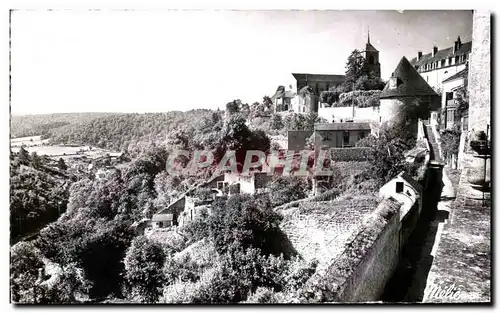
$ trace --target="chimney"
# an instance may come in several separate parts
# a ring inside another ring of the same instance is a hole
[[[434,46],[433,49],[433,50],[432,54],[433,58],[438,51],[438,47],[436,46]]]
[[[422,55],[422,51],[418,51],[417,57],[417,61],[419,61],[421,59]]]
[[[461,42],[460,36],[458,36],[456,41],[454,43],[453,50],[453,54],[455,54],[460,48],[462,43]]]

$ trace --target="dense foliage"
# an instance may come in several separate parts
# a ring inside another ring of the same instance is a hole
[[[111,115],[111,113],[60,113],[56,114],[30,115],[12,115],[10,122],[10,130],[12,138],[34,136],[42,135],[43,136],[48,134],[52,130],[71,124],[87,122],[96,118]]]
[[[27,151],[21,148],[19,153],[15,153],[11,154],[10,166],[10,208],[11,242],[17,241],[20,237],[28,235],[34,232],[44,225],[57,219],[60,214],[66,210],[69,195],[67,187],[70,181],[66,171],[51,166],[48,159],[37,156],[36,153],[29,155]]]

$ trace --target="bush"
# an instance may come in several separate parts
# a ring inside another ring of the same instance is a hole
[[[273,179],[268,186],[269,190],[269,196],[273,207],[276,207],[292,201],[298,200],[307,197],[307,190],[308,188],[307,183],[302,177],[286,176],[280,176]]]
[[[333,161],[341,162],[356,161],[368,161],[370,154],[370,149],[362,147],[356,147],[354,148],[334,148],[330,149],[330,156]]]
[[[259,249],[252,248],[244,250],[235,245],[231,245],[226,253],[222,255],[218,261],[220,265],[214,278],[210,283],[201,287],[194,300],[195,303],[233,303],[246,300],[251,292],[255,292],[258,287],[266,287],[272,290],[281,290],[285,284],[285,277],[286,269],[285,262],[282,257],[266,256],[262,255]]]
[[[39,303],[39,298],[35,299],[34,289],[36,285],[36,282],[39,276],[39,270],[44,268],[44,264],[42,260],[42,256],[38,250],[31,244],[27,242],[21,242],[11,247],[10,268],[10,280],[12,301],[23,303]]]
[[[156,302],[161,294],[161,287],[165,281],[164,275],[161,269],[165,261],[165,255],[160,245],[150,240],[143,236],[139,236],[134,239],[131,246],[128,250],[124,259],[125,271],[125,281],[131,292],[131,298],[137,301],[151,303]]]
[[[357,90],[346,93],[340,94],[339,101],[333,104],[334,107],[346,107],[354,105],[360,108],[375,106],[380,106],[380,95],[381,91],[377,90],[369,90],[367,91]]]

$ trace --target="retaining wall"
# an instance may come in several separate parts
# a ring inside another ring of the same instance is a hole
[[[388,281],[397,267],[399,262],[400,242],[399,236],[401,223],[399,215],[401,204],[391,197],[383,200],[377,207],[375,211],[366,218],[362,225],[347,242],[343,252],[325,271],[314,274],[303,289],[302,298],[303,302],[362,302],[375,301],[380,298]]]

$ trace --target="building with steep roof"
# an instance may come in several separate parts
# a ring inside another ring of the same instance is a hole
[[[428,120],[430,112],[436,110],[439,103],[439,99],[438,95],[433,89],[422,77],[404,56],[403,56],[380,95],[380,121],[385,122],[393,120],[399,113],[402,106],[416,105],[415,100],[419,100],[419,105],[424,109],[427,104],[430,110],[422,110],[420,118]]]
[[[423,55],[421,51],[417,52],[417,57],[413,58],[410,62],[429,85],[436,90],[442,90],[442,85],[443,81],[463,70],[468,62],[472,47],[472,42],[462,43],[459,36],[452,46],[441,50],[434,46],[432,52],[427,54]]]

